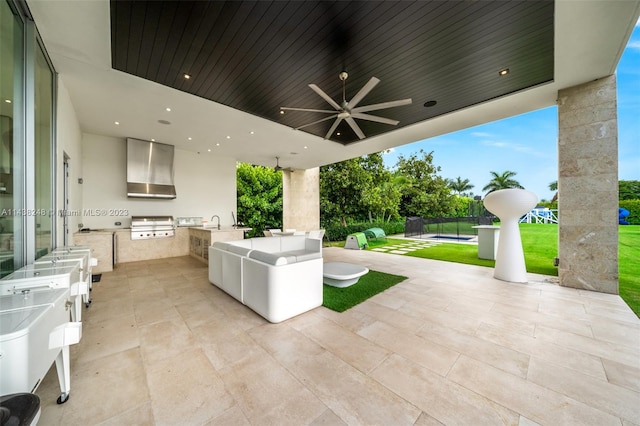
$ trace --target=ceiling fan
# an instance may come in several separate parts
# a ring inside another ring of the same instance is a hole
[[[381,81],[373,76],[348,103],[346,100],[346,80],[348,77],[348,73],[344,71],[339,74],[339,78],[343,83],[343,97],[341,105],[337,103],[315,84],[309,84],[309,87],[331,105],[336,111],[288,107],[281,107],[281,111],[302,111],[309,112],[328,113],[332,115],[316,121],[294,128],[296,130],[335,118],[335,121],[325,136],[325,139],[329,139],[343,119],[345,120],[353,130],[359,139],[365,139],[364,134],[354,119],[359,119],[373,121],[393,125],[397,125],[399,121],[365,113],[365,112],[372,111],[411,104],[413,99],[406,99],[381,103],[358,107],[359,102]]]

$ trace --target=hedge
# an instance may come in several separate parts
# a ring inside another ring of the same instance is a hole
[[[346,240],[347,236],[356,232],[361,232],[370,228],[379,228],[383,229],[386,235],[403,234],[405,230],[405,221],[401,222],[364,222],[351,224],[344,227],[339,224],[335,224],[325,225],[325,235],[329,241],[342,241]]]
[[[623,208],[629,211],[630,215],[626,219],[630,224],[635,225],[640,225],[640,200],[636,199],[632,200],[619,200],[619,207]]]

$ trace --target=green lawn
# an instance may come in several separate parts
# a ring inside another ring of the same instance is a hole
[[[323,287],[323,306],[338,312],[342,312],[385,290],[400,282],[404,281],[407,277],[384,273],[378,271],[370,270],[368,273],[361,277],[357,283],[351,286],[343,288],[333,287],[325,284]]]
[[[640,318],[640,225],[630,225],[628,226],[620,226],[619,230],[619,294]]]
[[[640,226],[632,225],[619,227],[619,291],[620,295],[636,314],[640,317]],[[553,266],[553,260],[557,255],[558,229],[557,225],[527,224],[521,224],[520,227],[526,266],[528,272],[554,276],[558,274],[557,268]],[[408,253],[407,255],[417,257],[483,266],[494,267],[494,261],[478,259],[477,254],[477,246],[473,245],[450,243],[442,243],[433,247]],[[400,244],[407,241],[389,238],[381,241],[373,240],[369,242],[369,249],[383,246]],[[332,245],[344,247],[344,242],[337,242]]]

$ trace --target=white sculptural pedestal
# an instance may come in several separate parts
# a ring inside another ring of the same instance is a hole
[[[527,282],[525,261],[518,222],[519,218],[535,207],[537,202],[537,196],[532,192],[521,189],[504,189],[488,193],[484,200],[484,204],[487,209],[500,218],[501,224],[494,274],[494,278],[506,281],[523,283]]]

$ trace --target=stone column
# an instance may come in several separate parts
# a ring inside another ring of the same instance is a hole
[[[313,169],[290,171],[283,171],[283,229],[293,229],[306,231],[319,229],[320,225],[319,179],[319,168],[313,168]]]
[[[615,75],[563,90],[558,93],[559,136],[558,147],[559,179],[559,273],[560,285],[614,294],[618,294],[618,179],[616,77]]]

